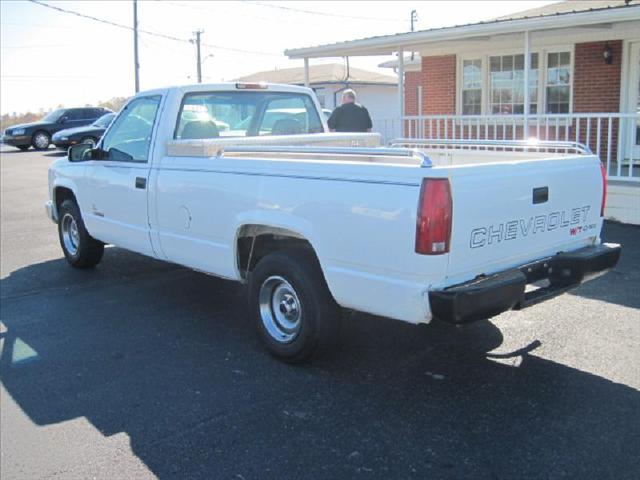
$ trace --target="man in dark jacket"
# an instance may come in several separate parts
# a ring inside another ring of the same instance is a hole
[[[370,132],[372,128],[372,121],[366,108],[356,102],[356,93],[350,89],[346,89],[342,95],[342,105],[335,109],[328,120],[328,125],[331,132]]]

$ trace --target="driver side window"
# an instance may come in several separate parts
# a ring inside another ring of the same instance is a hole
[[[107,160],[121,161],[147,162],[153,127],[161,98],[160,94],[147,97],[140,97],[131,101],[123,110],[109,130],[102,143],[102,149],[107,153]]]

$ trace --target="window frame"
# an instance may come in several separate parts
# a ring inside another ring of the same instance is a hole
[[[480,115],[483,115],[485,96],[484,88],[485,84],[485,58],[481,57],[475,58],[462,58],[460,62],[460,80],[459,103],[459,111],[461,115],[470,116],[479,115],[477,114],[463,114],[464,107],[463,102],[465,90],[479,90],[476,88],[471,88],[465,89],[464,84],[464,62],[474,62],[479,61],[480,65]]]
[[[573,113],[573,94],[574,72],[574,55],[573,50],[569,51],[570,56],[569,67],[570,76],[569,87],[569,105],[568,112],[564,113],[547,113],[547,95],[546,90],[549,85],[547,76],[548,70],[548,54],[554,54],[565,53],[569,50],[555,49],[546,49],[544,56],[544,76],[542,86],[544,90],[543,94],[545,115],[565,115]]]
[[[524,54],[518,53],[509,53],[505,54],[502,53],[489,55],[487,59],[488,63],[487,82],[487,114],[492,116],[503,115],[524,115],[524,107],[527,100],[523,99],[523,112],[519,113],[503,114],[505,113],[493,113],[493,108],[494,104],[492,100],[493,94],[493,88],[491,74],[491,58],[499,58],[501,65],[504,58],[506,57],[510,58],[513,64],[512,71],[515,71],[515,62],[516,56],[522,55],[524,60]],[[531,56],[537,55],[538,63],[537,67],[538,73],[538,78],[534,88],[538,90],[534,101],[529,103],[529,108],[533,102],[537,107],[536,113],[530,111],[531,115],[535,115],[540,106],[539,103],[540,94],[539,90],[540,82],[540,55],[538,52],[532,51]],[[506,103],[498,102],[498,105],[509,105],[513,106],[518,105],[512,97],[511,103]],[[513,96],[513,86],[516,85],[514,81],[510,87]]]
[[[573,115],[574,96],[575,52],[574,44],[569,45],[557,45],[532,48],[530,54],[538,53],[538,93],[537,97],[538,113],[529,115]],[[515,48],[497,49],[492,53],[483,52],[456,54],[456,93],[455,110],[457,116],[472,117],[474,116],[462,114],[463,70],[463,64],[465,60],[480,60],[482,73],[481,98],[481,116],[504,117],[520,116],[524,114],[492,114],[490,107],[490,71],[489,67],[490,57],[524,54],[523,49]],[[570,56],[570,80],[569,85],[570,89],[569,112],[565,114],[555,114],[547,112],[546,94],[548,54],[568,52]]]
[[[63,117],[66,117],[68,123],[69,122],[76,122],[85,120],[85,118],[81,118],[83,110],[82,108],[69,108],[71,109],[67,109],[63,115]],[[71,118],[75,116],[77,118]]]
[[[308,98],[310,103],[314,108],[315,114],[320,125],[324,128],[324,124],[321,115],[321,111],[318,111],[317,104],[312,95],[303,92],[291,91],[279,91],[261,90],[257,91],[235,90],[230,90],[207,90],[187,92],[183,94],[180,103],[175,120],[175,125],[173,130],[172,141],[181,140],[177,136],[180,125],[180,120],[185,104],[186,99],[191,96],[198,95],[210,95],[234,92],[248,94],[256,93],[255,94],[265,93],[298,95],[303,96]],[[257,125],[257,119],[253,118],[251,121],[251,125],[247,131],[253,130]],[[254,135],[250,136],[226,137],[223,138],[244,138],[259,137],[259,135]],[[257,109],[256,113],[262,117],[264,115],[264,111]]]
[[[115,159],[107,157],[99,161],[104,162],[129,163],[142,165],[150,163],[152,155],[158,123],[157,121],[159,113],[162,108],[162,103],[164,99],[164,95],[160,93],[151,93],[131,98],[116,115],[102,136],[98,145],[98,147],[108,155],[108,151],[104,149],[104,144],[109,134],[111,134],[113,128],[118,120],[133,103],[140,100],[158,97],[158,106],[156,110],[152,125],[150,142],[146,160],[126,159]]]

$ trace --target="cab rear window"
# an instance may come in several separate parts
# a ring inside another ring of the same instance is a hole
[[[178,118],[174,138],[179,139],[201,139],[225,137],[237,137],[267,135],[284,135],[318,133],[323,132],[323,127],[315,106],[309,95],[296,93],[258,92],[243,91],[241,92],[217,92],[195,93],[185,95]]]

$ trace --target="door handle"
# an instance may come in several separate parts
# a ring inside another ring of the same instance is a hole
[[[135,182],[135,187],[139,189],[145,189],[146,187],[146,181],[147,179],[143,177],[136,177]]]

